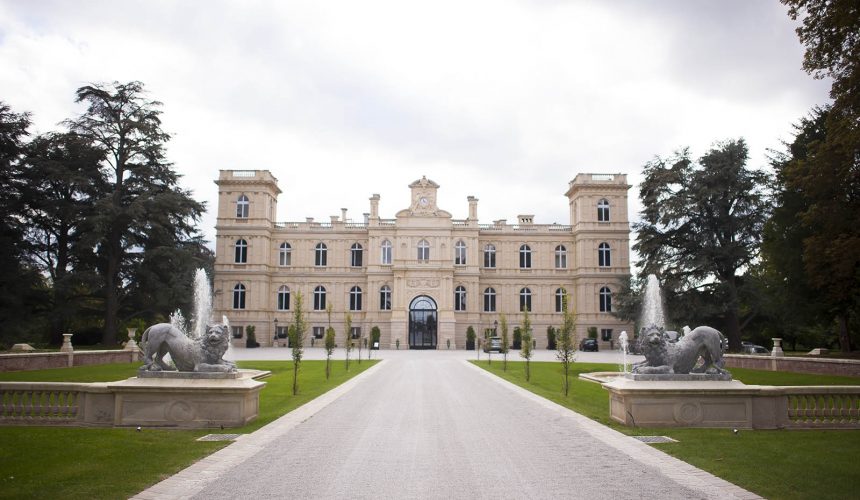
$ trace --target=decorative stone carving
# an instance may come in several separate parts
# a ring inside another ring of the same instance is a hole
[[[193,372],[236,372],[236,364],[223,359],[230,341],[229,328],[225,325],[207,325],[206,331],[199,339],[193,340],[178,329],[167,323],[163,323],[152,326],[145,331],[142,337],[141,343],[144,349],[144,364],[139,371],[160,371],[173,369],[163,359],[164,355],[169,353],[178,371]]]
[[[724,364],[722,353],[723,337],[721,333],[715,329],[705,326],[700,326],[686,334],[676,342],[670,342],[664,330],[653,325],[643,328],[640,338],[641,348],[646,360],[633,366],[632,373],[637,374],[687,374],[691,373],[730,376],[723,368]],[[703,362],[698,364],[700,357]]]
[[[411,279],[407,280],[407,286],[411,288],[434,289],[439,287],[440,283],[440,279],[424,278],[420,278],[416,279]]]

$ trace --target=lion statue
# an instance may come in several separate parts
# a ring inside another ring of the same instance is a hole
[[[669,342],[665,332],[653,324],[642,329],[639,340],[642,352],[646,359],[642,362],[635,364],[632,369],[633,373],[646,374],[686,374],[693,373],[726,374],[722,353],[723,337],[721,333],[713,328],[705,326],[698,327],[682,336],[676,343]],[[697,366],[700,356],[704,362]]]
[[[166,323],[162,323],[151,326],[143,333],[141,341],[144,353],[144,364],[139,370],[144,371],[155,371],[170,370],[174,369],[163,360],[164,355],[169,353],[178,371],[211,372],[236,372],[236,364],[222,358],[228,347],[230,340],[228,327],[224,325],[207,325],[205,334],[199,339],[192,339],[175,327]]]

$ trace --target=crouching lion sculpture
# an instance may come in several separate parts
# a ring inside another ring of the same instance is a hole
[[[647,374],[686,374],[693,373],[724,374],[728,373],[723,368],[722,347],[723,337],[721,333],[715,329],[705,326],[698,327],[686,334],[678,341],[671,344],[662,329],[652,325],[642,329],[640,337],[640,344],[646,360],[633,366],[632,373]],[[703,364],[696,366],[701,356]]]
[[[144,371],[151,371],[174,370],[163,359],[164,355],[169,353],[178,371],[211,372],[236,372],[236,364],[222,358],[226,351],[230,340],[228,329],[226,325],[207,325],[205,334],[198,339],[194,340],[170,324],[162,323],[148,328],[142,335],[141,343],[144,351],[144,364],[139,370]]]

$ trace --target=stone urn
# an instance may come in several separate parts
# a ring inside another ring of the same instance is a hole
[[[132,351],[138,349],[135,339],[136,332],[137,328],[127,328],[129,341],[125,345],[124,350]]]

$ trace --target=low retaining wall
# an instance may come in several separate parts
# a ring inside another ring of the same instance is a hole
[[[729,368],[744,368],[771,371],[781,371],[814,374],[852,376],[860,377],[860,361],[838,359],[799,357],[782,357],[724,354],[725,366]]]
[[[116,363],[133,363],[142,361],[142,354],[138,348],[133,350],[113,350],[60,352],[0,354],[0,372],[35,370]]]

